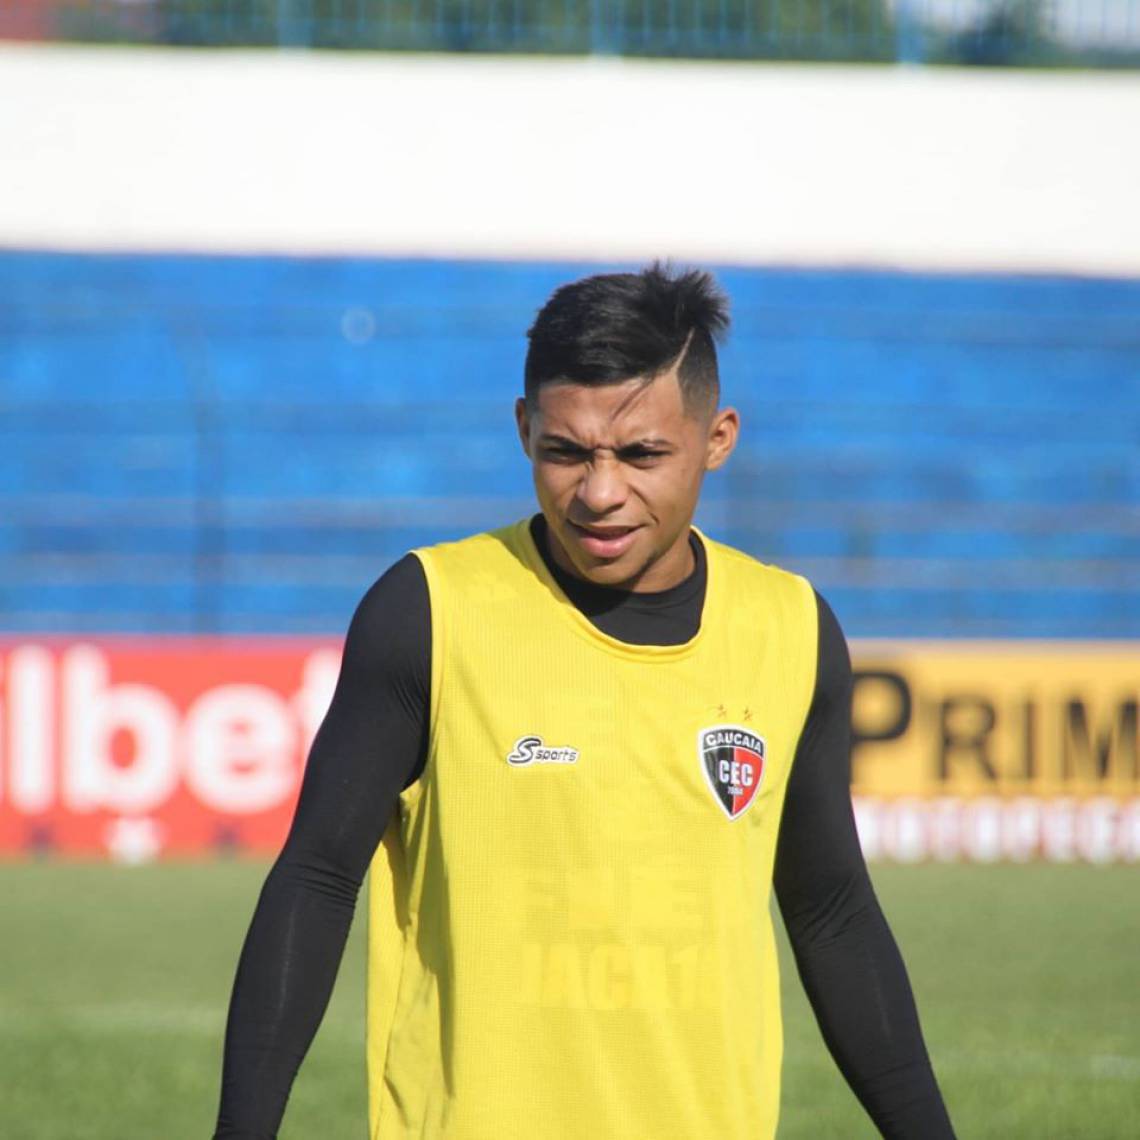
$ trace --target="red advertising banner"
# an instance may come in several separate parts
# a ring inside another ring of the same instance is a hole
[[[263,638],[206,639],[112,638],[78,642],[0,641],[0,853],[53,853],[110,857],[126,862],[142,862],[160,855],[239,851],[276,852],[288,830],[308,748],[329,704],[339,668],[340,650],[336,642]]]

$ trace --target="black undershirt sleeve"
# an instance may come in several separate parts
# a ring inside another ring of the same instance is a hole
[[[232,994],[225,1040],[221,1100],[214,1140],[269,1140],[276,1135],[294,1077],[324,1014],[344,950],[362,880],[392,814],[400,790],[419,776],[426,753],[431,665],[430,606],[420,561],[410,554],[394,565],[366,594],[353,617],[346,639],[340,675],[331,705],[311,749],[290,833],[264,884],[243,947]]]
[[[852,676],[847,644],[830,606],[817,594],[819,621],[818,669],[814,695],[789,778],[777,847],[774,886],[802,982],[830,1052],[853,1091],[887,1140],[953,1140],[953,1131],[929,1062],[905,965],[873,891],[856,832],[850,796],[850,717]]]

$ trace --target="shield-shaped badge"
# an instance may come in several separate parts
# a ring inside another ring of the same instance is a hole
[[[723,724],[703,729],[698,733],[698,752],[703,771],[715,798],[730,819],[739,817],[753,802],[762,781],[765,764],[765,741],[750,730],[737,725]]]

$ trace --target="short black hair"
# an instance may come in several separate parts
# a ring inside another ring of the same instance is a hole
[[[546,383],[568,382],[589,385],[616,384],[636,377],[649,381],[671,367],[683,355],[677,377],[688,412],[705,412],[715,407],[720,393],[715,340],[722,338],[729,324],[728,301],[709,273],[695,269],[677,271],[657,261],[640,272],[594,275],[558,288],[541,309],[528,333],[529,343],[525,366],[525,398],[532,408],[539,388]]]

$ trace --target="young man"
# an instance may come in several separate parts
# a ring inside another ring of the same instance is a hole
[[[532,468],[541,513],[496,532],[415,552],[394,565],[365,596],[349,629],[339,685],[311,753],[291,834],[263,889],[239,964],[228,1024],[217,1140],[274,1136],[293,1078],[326,1007],[364,873],[371,863],[368,1062],[372,1140],[418,1137],[483,1140],[755,1140],[776,1135],[782,1041],[775,945],[767,901],[773,884],[805,987],[837,1065],[885,1137],[938,1140],[954,1135],[927,1058],[905,969],[873,893],[855,834],[849,795],[850,666],[843,636],[829,608],[805,580],[709,540],[690,526],[705,473],[727,461],[740,430],[737,412],[720,406],[714,338],[728,325],[725,303],[705,273],[670,274],[656,266],[642,273],[592,277],[558,289],[532,327],[517,428]]]

